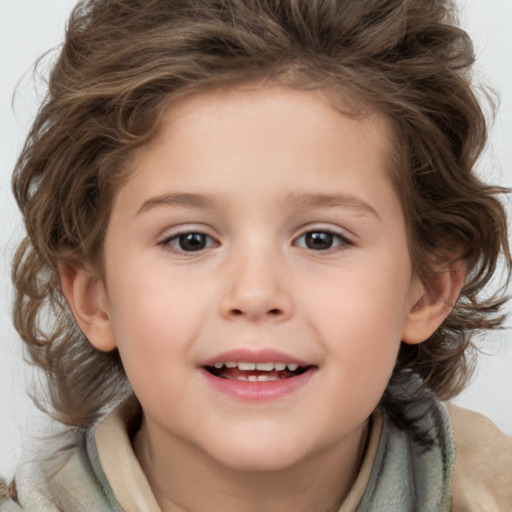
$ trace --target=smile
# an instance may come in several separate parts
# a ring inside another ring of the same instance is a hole
[[[276,381],[293,377],[300,375],[308,370],[308,366],[301,366],[296,363],[273,362],[226,361],[228,362],[217,362],[212,365],[206,365],[205,368],[209,373],[217,377],[232,380],[254,382],[261,382]]]
[[[228,397],[247,402],[266,402],[276,400],[281,400],[305,387],[317,372],[318,366],[306,360],[302,360],[288,354],[269,348],[255,350],[241,348],[222,353],[200,362],[198,368],[208,384],[214,392]]]

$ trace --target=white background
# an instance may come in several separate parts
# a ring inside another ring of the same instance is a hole
[[[43,53],[61,42],[67,16],[75,2],[71,0],[0,0],[0,334],[0,475],[10,479],[22,451],[33,445],[33,440],[50,426],[32,405],[26,393],[32,370],[24,364],[20,343],[11,325],[10,315],[12,295],[9,273],[13,251],[22,234],[20,218],[10,191],[10,176],[15,160],[44,89],[41,84],[36,88],[31,72],[32,63]],[[512,0],[459,0],[458,4],[462,7],[462,23],[474,39],[477,51],[477,79],[483,80],[497,90],[501,98],[500,109],[491,133],[491,143],[481,167],[488,179],[508,186],[512,186]],[[460,404],[485,413],[506,433],[512,434],[512,329],[493,334],[482,342],[488,355],[480,356],[477,372],[470,387],[454,401]],[[13,93],[17,85],[17,94],[13,101]]]

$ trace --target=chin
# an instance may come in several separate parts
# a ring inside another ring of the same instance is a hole
[[[293,442],[290,438],[280,441],[279,436],[273,435],[266,443],[264,437],[255,437],[238,440],[226,438],[220,447],[218,444],[210,453],[210,456],[223,466],[232,470],[240,472],[275,472],[284,471],[293,467],[307,455],[302,449],[297,449],[304,443]]]
[[[251,454],[239,453],[233,458],[224,458],[221,460],[216,459],[227,469],[241,473],[273,473],[286,471],[294,467],[301,459],[301,458],[297,456],[286,458],[262,456],[262,454]]]

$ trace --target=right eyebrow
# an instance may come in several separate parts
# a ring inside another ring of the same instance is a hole
[[[193,193],[170,193],[152,197],[146,200],[137,211],[136,215],[138,215],[160,206],[173,207],[181,207],[209,209],[213,208],[217,205],[217,201],[210,195]]]
[[[311,193],[307,194],[292,194],[288,196],[287,201],[289,204],[299,208],[330,208],[341,207],[350,208],[365,214],[370,214],[380,221],[381,218],[377,211],[368,203],[357,197],[350,195],[338,194]]]

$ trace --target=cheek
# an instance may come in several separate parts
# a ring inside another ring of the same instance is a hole
[[[123,366],[130,384],[145,410],[166,410],[171,402],[175,401],[186,392],[186,380],[184,376],[191,363],[188,359],[188,345],[193,328],[186,316],[187,311],[185,307],[178,307],[184,303],[173,300],[169,292],[160,294],[156,289],[150,294],[127,296],[119,300],[112,316],[114,332]],[[166,306],[174,303],[174,307]]]
[[[115,338],[126,370],[129,377],[136,378],[139,371],[146,371],[153,375],[155,379],[159,376],[165,376],[172,367],[173,372],[179,371],[178,361],[183,367],[188,348],[197,334],[197,299],[194,310],[193,292],[183,287],[167,285],[166,280],[132,279],[128,282],[120,280],[119,285],[111,294],[111,320]]]
[[[406,298],[407,292],[406,280],[389,278],[395,274],[351,271],[344,278],[335,281],[322,291],[316,290],[310,298],[310,316],[312,327],[323,344],[327,355],[327,363],[339,369],[346,377],[346,385],[359,384],[360,389],[376,387],[378,389],[385,387],[393,369],[400,344],[402,331],[407,312]]]
[[[401,332],[407,313],[407,283],[400,277],[394,278],[394,274],[385,273],[381,274],[368,272],[364,270],[348,269],[340,277],[329,280],[325,286],[313,288],[306,294],[302,294],[306,299],[309,307],[312,312],[311,317],[320,320],[319,324],[333,333],[338,332],[340,336],[345,336],[351,339],[357,338],[363,345],[370,339],[377,337],[388,339],[400,338]]]

